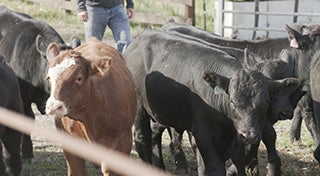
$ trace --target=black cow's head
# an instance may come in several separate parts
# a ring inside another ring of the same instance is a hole
[[[247,144],[252,144],[257,142],[260,140],[263,127],[267,117],[271,102],[275,97],[289,94],[297,88],[298,84],[298,80],[293,78],[289,78],[278,80],[272,80],[267,78],[261,73],[259,71],[251,70],[244,68],[230,78],[227,78],[216,73],[207,71],[203,73],[204,80],[210,84],[213,88],[217,86],[223,89],[228,96],[229,100],[229,109],[230,111],[229,116],[233,121],[235,128],[238,133],[238,139]]]
[[[311,49],[315,47],[319,47],[320,45],[320,25],[308,25],[310,26],[305,25],[301,26],[299,30],[296,30],[287,25],[286,26],[286,30],[288,34],[288,38],[290,43],[290,47],[300,49],[304,51]]]
[[[266,77],[273,80],[284,79],[284,78],[295,77],[294,66],[289,60],[284,58],[285,52],[281,52],[280,58],[264,60],[256,60],[253,54],[245,49],[245,57],[244,62],[246,67],[252,70],[256,70],[262,73]],[[271,104],[268,115],[268,119],[274,122],[278,120],[282,120],[292,118],[293,114],[294,108],[296,104],[292,102],[289,95],[285,95],[281,96],[271,96]]]

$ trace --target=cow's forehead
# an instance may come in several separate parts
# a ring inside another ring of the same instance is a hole
[[[74,58],[72,57],[70,58],[66,57],[61,63],[57,64],[54,66],[50,68],[49,67],[48,74],[48,75],[50,78],[55,80],[58,77],[68,68],[74,65],[76,65],[76,62]]]
[[[252,101],[257,97],[261,96],[265,96],[267,90],[266,88],[267,84],[265,80],[260,74],[256,74],[255,72],[244,72],[233,79],[231,79],[229,89],[230,95],[234,100],[235,102],[240,101],[248,101],[248,102]]]

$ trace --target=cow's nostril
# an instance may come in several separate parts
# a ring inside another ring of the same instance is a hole
[[[244,132],[240,133],[239,137],[241,138],[239,138],[243,143],[248,144],[253,144],[257,143],[260,139],[261,138],[259,134],[259,133],[252,132],[246,131],[248,132]]]
[[[62,105],[58,106],[56,109],[57,111],[61,111],[63,109]]]

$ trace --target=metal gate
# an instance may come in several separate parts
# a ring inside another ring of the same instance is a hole
[[[269,1],[262,1],[268,6],[265,11],[260,11],[260,7],[261,3],[260,0],[255,0],[252,2],[245,2],[247,3],[252,3],[254,8],[252,11],[236,10],[226,10],[225,4],[231,1],[222,0],[218,0],[218,3],[216,3],[216,15],[216,19],[218,23],[215,23],[216,27],[215,28],[217,33],[225,37],[225,30],[230,29],[233,31],[236,30],[248,30],[252,31],[251,38],[253,40],[257,39],[257,31],[265,31],[265,38],[269,38],[270,31],[285,32],[284,24],[280,27],[270,27],[270,21],[268,21],[270,16],[286,16],[292,18],[290,21],[286,21],[287,24],[295,23],[299,21],[298,17],[306,17],[310,18],[315,17],[320,17],[320,9],[318,5],[318,11],[312,12],[299,12],[299,5],[302,6],[306,3],[306,0],[303,1],[303,4],[299,4],[299,0],[292,0],[287,2],[291,3],[292,7],[293,7],[292,12],[281,12],[283,11],[275,12],[270,12]],[[252,16],[251,20],[253,20],[252,26],[241,26],[226,24],[227,14],[232,14],[233,16],[237,15],[237,16],[245,14]],[[265,27],[259,26],[259,19],[264,16],[266,23]],[[244,2],[232,2],[240,4]],[[278,0],[279,4],[283,2]],[[277,3],[277,1],[273,1],[272,3]]]

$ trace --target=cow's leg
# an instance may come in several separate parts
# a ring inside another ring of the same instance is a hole
[[[150,125],[150,117],[142,106],[139,106],[137,110],[137,114],[134,125],[134,136],[135,148],[139,155],[142,160],[151,164],[152,164],[152,160],[151,157],[152,155],[151,138],[152,133]]]
[[[250,175],[254,176],[258,176],[259,174],[258,159],[257,154],[258,156],[258,150],[260,142],[258,144],[254,144],[248,145],[245,146],[246,157],[245,162],[247,172],[251,174]]]
[[[313,102],[310,96],[309,96],[309,100],[308,98],[306,104],[305,113],[304,120],[307,128],[311,134],[312,137],[314,141],[314,145],[316,146],[316,149],[313,154],[315,159],[319,162],[320,162],[320,136],[319,121],[318,117],[319,118],[318,112],[320,107],[317,102]],[[310,94],[306,94],[308,95]]]
[[[231,162],[227,161],[227,165],[229,165],[227,168],[227,175],[229,176],[246,175],[246,173],[247,173],[252,176],[257,176],[259,175],[258,162],[257,156],[259,145],[260,144],[256,144],[254,145],[250,145],[240,146],[236,147],[238,152],[234,152],[231,157]],[[243,153],[245,153],[245,157],[243,157]]]
[[[162,154],[162,134],[166,127],[157,122],[154,122],[150,120],[151,121],[152,139],[152,164],[161,168],[165,170],[165,167]]]
[[[4,146],[3,150],[3,154],[4,162],[5,163],[7,167],[7,171],[8,175],[17,176],[20,174],[22,168],[21,153],[20,149],[21,145],[21,133],[17,131],[11,129],[7,129],[5,133],[2,137],[3,146]]]
[[[0,144],[0,153],[1,151],[0,156],[0,175],[6,175],[5,171],[6,173],[6,167],[3,160],[3,151],[2,153],[3,149],[2,144]]]
[[[132,133],[131,128],[122,138],[119,142],[118,147],[117,145],[116,150],[125,154],[129,156],[132,148]],[[104,165],[103,164],[101,168],[103,175],[104,176],[123,176],[121,175],[113,172],[109,172],[108,167]]]
[[[206,175],[205,169],[205,165],[203,159],[197,146],[196,141],[193,135],[192,136],[192,132],[188,132],[189,138],[190,143],[194,152],[196,156],[197,161],[198,169],[197,168],[198,174],[199,176],[204,175]]]
[[[79,157],[69,153],[65,151],[64,152],[66,159],[67,166],[68,172],[68,176],[89,176],[85,163],[84,159],[83,159]]]
[[[232,144],[233,152],[231,156],[231,159],[233,163],[234,167],[232,170],[233,170],[233,174],[232,174],[233,176],[235,171],[236,171],[236,175],[241,176],[246,176],[245,165],[246,159],[247,159],[245,155],[245,150],[244,145],[239,144],[239,142],[235,139]],[[226,173],[229,175],[230,175],[230,173]],[[250,150],[253,151],[254,154],[254,150]],[[254,158],[253,155],[252,158]],[[255,149],[254,147],[253,149]]]
[[[310,132],[312,137],[314,141],[315,146],[317,147],[313,154],[315,158],[319,163],[320,161],[320,131],[319,126],[320,120],[317,118],[320,118],[316,115],[318,106],[317,105],[317,104],[313,102],[311,97],[309,93],[306,93],[301,99],[299,102],[299,103],[301,110],[301,115],[309,132]],[[300,130],[301,126],[301,124],[299,128]]]
[[[182,144],[183,132],[185,131],[179,132],[173,128],[171,127],[167,129],[171,138],[170,147],[171,152],[175,159],[176,170],[177,169],[185,169],[186,173],[188,173],[189,172],[188,163],[186,159],[185,154],[182,148]]]
[[[26,134],[23,134],[22,137],[22,142],[21,146],[22,152],[22,158],[26,161],[31,163],[32,162],[32,158],[34,158],[33,149],[33,144],[31,138],[31,136]],[[35,119],[35,116],[32,110],[31,106],[31,102],[24,102],[24,109],[25,115],[31,118]]]
[[[276,133],[271,123],[266,123],[262,134],[262,140],[266,147],[267,151],[268,159],[268,163],[267,167],[268,171],[267,175],[270,176],[280,176],[281,174],[281,161],[279,156],[277,153],[275,145],[276,139]]]
[[[302,108],[299,103],[295,108],[294,112],[291,126],[290,133],[290,140],[292,144],[295,141],[299,141],[300,139],[301,130],[302,120],[303,119],[302,116]]]
[[[316,101],[311,102],[313,103],[313,105],[314,117],[317,123],[318,131],[320,127],[320,103]],[[315,144],[316,148],[316,149],[313,154],[314,154],[314,158],[320,163],[320,144],[316,145],[318,144]]]
[[[226,174],[225,163],[224,158],[221,157],[225,154],[221,154],[218,147],[213,143],[214,139],[214,135],[212,129],[208,128],[206,124],[199,122],[198,121],[199,129],[194,129],[192,130],[192,134],[194,137],[196,144],[201,155],[200,156],[197,152],[197,158],[201,156],[202,156],[203,161],[205,166],[205,172],[206,175],[211,176],[225,176]],[[199,176],[203,176],[205,174],[204,173],[199,173],[199,171],[198,170]],[[221,151],[226,149],[220,149],[220,151]]]

